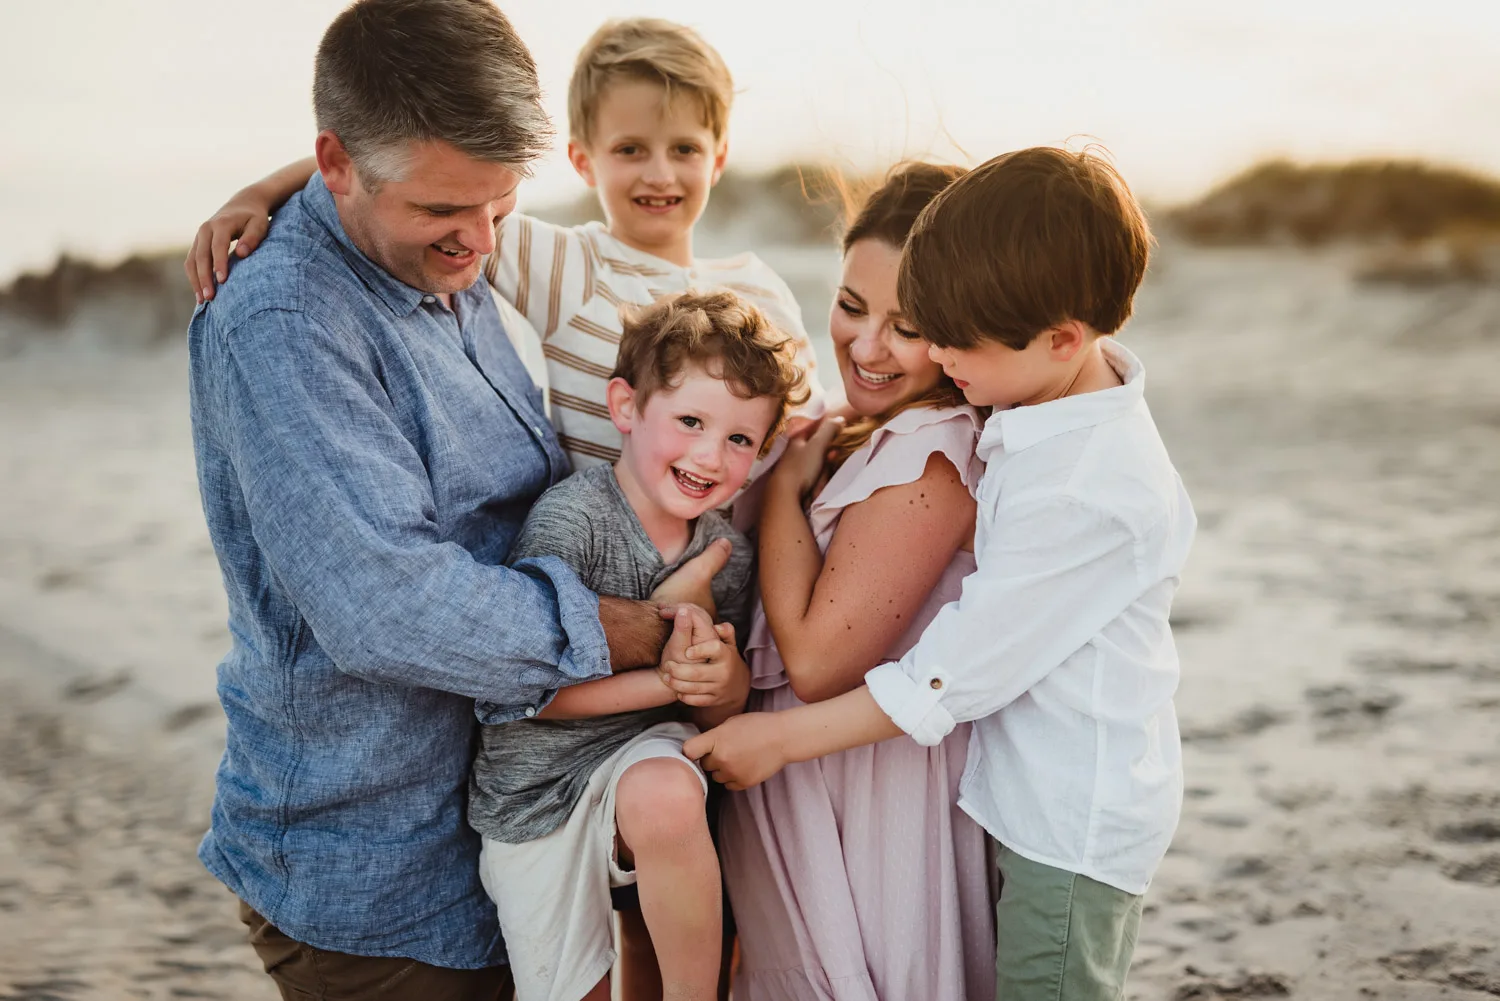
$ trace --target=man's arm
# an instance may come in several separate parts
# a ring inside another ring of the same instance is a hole
[[[964,580],[960,599],[943,607],[924,631],[917,645],[898,662],[879,665],[866,674],[866,684],[875,700],[899,727],[925,746],[939,743],[957,723],[991,715],[1019,697],[1092,639],[1141,595],[1144,586],[1136,556],[1139,539],[1120,518],[1092,504],[1056,496],[1014,505],[1000,512],[975,572]]]
[[[227,335],[209,329],[194,361],[208,400],[217,404],[212,420],[234,466],[254,535],[273,573],[337,666],[350,674],[378,682],[438,689],[497,703],[513,718],[527,705],[537,706],[561,685],[608,675],[609,655],[595,598],[561,562],[518,570],[479,564],[462,548],[439,539],[427,468],[397,424],[368,345],[356,333],[331,330],[296,311],[266,310],[251,317]]]

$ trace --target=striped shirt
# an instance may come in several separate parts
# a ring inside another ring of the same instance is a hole
[[[690,289],[734,291],[761,309],[776,327],[799,341],[798,356],[809,373],[808,383],[817,408],[821,394],[812,373],[816,359],[802,323],[799,306],[785,282],[753,253],[720,260],[695,260],[691,267],[682,267],[630,247],[611,236],[603,223],[593,222],[577,227],[556,226],[525,215],[510,215],[502,222],[497,253],[487,262],[486,275],[494,289],[534,326],[545,359],[551,417],[559,440],[577,469],[619,458],[621,440],[605,405],[607,383],[615,367],[622,330],[620,308],[647,305],[661,296]]]

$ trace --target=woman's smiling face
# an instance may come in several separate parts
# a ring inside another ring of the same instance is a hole
[[[926,343],[903,320],[896,294],[900,250],[877,238],[866,238],[852,244],[844,256],[841,282],[830,313],[830,332],[847,399],[853,410],[863,416],[876,416],[937,386],[943,369],[929,358]]]

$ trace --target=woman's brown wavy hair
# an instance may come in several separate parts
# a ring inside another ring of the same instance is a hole
[[[877,239],[898,250],[903,247],[918,215],[941,192],[966,172],[963,168],[907,160],[892,167],[879,185],[861,190],[838,174],[830,175],[830,182],[844,209],[845,224],[841,243],[844,254],[860,240]],[[916,397],[900,402],[883,413],[853,420],[835,438],[830,448],[830,461],[836,467],[869,441],[874,432],[901,412],[918,407],[955,407],[965,404],[963,392],[944,374],[932,389]]]

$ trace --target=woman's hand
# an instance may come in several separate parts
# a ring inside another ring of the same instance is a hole
[[[817,483],[823,471],[831,443],[844,424],[842,417],[829,417],[817,423],[811,423],[788,432],[786,448],[770,474],[772,481],[783,488],[793,489],[800,498],[809,493]]]
[[[784,714],[775,712],[753,712],[732,717],[716,727],[690,739],[683,746],[684,755],[698,762],[716,780],[735,792],[760,784],[781,770],[789,761],[785,754]]]
[[[238,193],[199,228],[184,263],[185,271],[199,304],[214,299],[216,285],[227,279],[231,242],[238,240],[233,253],[243,259],[264,239],[269,227],[269,217],[273,208],[272,200],[260,192],[258,185],[252,185]]]

